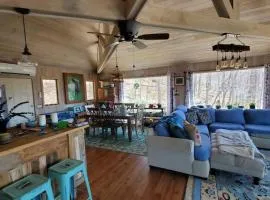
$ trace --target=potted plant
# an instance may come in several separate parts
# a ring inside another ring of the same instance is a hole
[[[162,108],[162,106],[159,102],[157,105],[158,108]]]
[[[250,103],[249,105],[250,109],[255,109],[256,108],[255,103]]]
[[[228,106],[227,104],[227,109],[232,109],[233,107],[233,106],[229,104]]]
[[[216,105],[216,109],[220,109],[221,107],[221,105]]]
[[[7,133],[7,125],[10,120],[14,117],[21,117],[25,118],[29,120],[30,119],[25,116],[26,114],[30,114],[33,115],[33,113],[29,112],[18,112],[20,113],[14,112],[15,109],[24,104],[30,103],[28,101],[22,102],[16,105],[12,108],[11,109],[8,114],[7,113],[5,117],[3,113],[4,113],[7,111],[2,108],[7,104],[7,101],[5,101],[1,104],[0,105],[0,144],[4,144],[10,142],[11,138],[11,137],[10,133]]]

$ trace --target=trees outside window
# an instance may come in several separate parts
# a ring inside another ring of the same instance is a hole
[[[167,107],[167,100],[168,94],[167,96],[168,81],[167,76],[161,76],[159,77],[135,78],[129,79],[124,79],[123,88],[123,102],[126,103],[138,103],[136,104],[142,103],[147,105],[152,104],[156,104],[160,103],[165,110]]]
[[[193,96],[195,105],[209,105],[213,106],[217,105],[221,105],[221,107],[226,107],[227,105],[231,105],[235,107],[242,106],[248,108],[250,103],[255,103],[257,108],[263,108],[263,98],[264,76],[264,68],[257,68],[253,69],[237,70],[216,72],[198,73],[193,73]]]

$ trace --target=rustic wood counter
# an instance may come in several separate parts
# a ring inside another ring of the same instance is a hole
[[[10,144],[0,145],[0,188],[27,175],[32,173],[36,173],[41,174],[46,176],[48,167],[61,160],[67,158],[71,158],[85,161],[86,158],[85,153],[85,144],[84,135],[85,129],[89,126],[85,126],[77,128],[69,128],[57,131],[55,131],[48,129],[46,134],[42,136],[39,135],[39,133],[30,131],[24,135],[14,138]]]

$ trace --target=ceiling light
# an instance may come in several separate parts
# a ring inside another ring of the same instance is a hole
[[[232,68],[238,69],[242,66],[241,62],[241,55],[239,55],[243,52],[245,52],[245,56],[243,64],[243,68],[248,68],[248,65],[246,56],[246,52],[249,51],[250,51],[250,46],[245,45],[238,37],[239,35],[224,33],[226,34],[221,34],[225,37],[223,39],[219,41],[216,45],[212,46],[213,51],[217,51],[217,62],[216,71],[218,68],[219,59],[218,54],[221,53],[222,55],[222,57],[220,61],[219,70],[221,69]],[[228,38],[229,37],[233,38],[240,44],[228,43],[224,43]],[[231,55],[232,55],[230,60],[227,60],[227,53],[231,53]],[[238,58],[235,60],[234,54],[238,55]]]

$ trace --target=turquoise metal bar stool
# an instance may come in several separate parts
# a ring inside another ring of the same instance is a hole
[[[83,161],[71,159],[66,159],[54,165],[49,168],[49,177],[52,179],[56,179],[60,187],[61,199],[62,200],[70,200],[70,198],[73,200],[75,199],[74,194],[74,184],[73,177],[79,173],[80,172],[82,172],[88,193],[88,200],[92,200],[92,195],[88,178],[86,167]]]
[[[4,197],[4,199],[19,200],[25,200],[40,199],[40,195],[45,192],[46,192],[48,200],[54,200],[53,192],[52,189],[51,184],[51,180],[43,176],[35,174],[33,174],[19,180],[4,188],[1,191]]]

